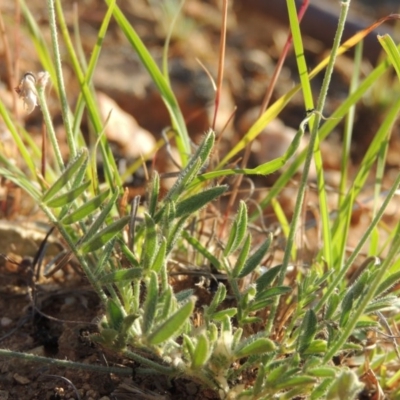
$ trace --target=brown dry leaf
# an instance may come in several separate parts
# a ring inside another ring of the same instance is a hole
[[[361,381],[365,384],[365,388],[363,392],[366,391],[369,399],[372,400],[381,400],[385,399],[385,395],[373,370],[369,368],[360,378],[360,382]]]

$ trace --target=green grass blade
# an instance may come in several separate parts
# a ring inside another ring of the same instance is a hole
[[[118,24],[128,40],[137,53],[159,91],[170,114],[172,124],[177,133],[177,146],[184,166],[187,164],[188,158],[191,153],[190,142],[185,122],[174,94],[170,87],[168,82],[163,75],[154,60],[134,29],[121,11],[118,6],[115,6],[113,14]],[[111,0],[106,0],[106,4],[110,5]]]
[[[388,58],[395,70],[399,79],[400,79],[400,55],[399,50],[390,36],[390,35],[385,34],[387,35],[379,36],[378,34],[378,39],[383,48],[388,56]]]

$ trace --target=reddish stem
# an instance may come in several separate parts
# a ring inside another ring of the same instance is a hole
[[[276,65],[271,81],[264,98],[260,110],[260,115],[264,113],[267,108],[269,103],[279,75],[282,69],[285,60],[292,44],[293,38],[291,32],[289,32],[285,45],[281,53]],[[304,0],[298,12],[298,19],[300,23],[309,5],[309,0]]]

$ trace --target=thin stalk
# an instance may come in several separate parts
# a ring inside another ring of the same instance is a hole
[[[84,256],[80,254],[75,244],[65,228],[65,226],[59,221],[57,217],[53,215],[49,208],[42,203],[38,204],[51,222],[58,230],[63,237],[69,247],[78,260],[82,269],[93,288],[97,293],[102,302],[103,302],[105,305],[108,299],[98,279],[89,266]]]
[[[176,375],[178,371],[178,370],[172,367],[164,366],[147,358],[128,350],[125,350],[121,353],[126,357],[139,363],[147,366],[162,374],[171,376],[172,375]]]
[[[292,32],[289,32],[286,42],[277,62],[272,76],[261,106],[260,108],[259,117],[264,113],[268,106],[274,89],[280,73],[281,71],[287,55],[291,47],[293,41],[293,37]],[[309,4],[309,0],[303,0],[302,4],[297,15],[298,21],[300,23],[307,9]]]
[[[224,68],[225,55],[226,43],[227,19],[228,4],[228,0],[223,0],[222,17],[221,36],[220,41],[219,58],[219,62],[217,82],[217,87],[215,99],[215,104],[213,120],[212,125],[212,129],[215,131],[216,120],[217,118],[219,107],[222,88]]]
[[[63,360],[47,357],[43,357],[32,354],[26,353],[17,352],[9,350],[4,349],[0,349],[0,357],[8,358],[13,359],[20,359],[26,362],[30,362],[41,363],[54,366],[79,370],[84,370],[97,372],[102,373],[132,376],[133,369],[128,367],[123,368],[119,367],[112,367],[82,363],[74,362],[67,360]]]
[[[340,209],[345,197],[345,195],[347,188],[348,166],[350,161],[350,150],[355,112],[356,108],[354,103],[350,108],[346,117],[343,138],[343,147],[341,161],[341,179],[339,187],[338,209]],[[361,66],[363,50],[363,42],[359,42],[355,47],[354,68],[350,85],[349,94],[350,96],[356,90],[359,85],[359,82]]]
[[[43,115],[46,128],[48,134],[52,145],[55,157],[56,162],[60,171],[64,170],[64,166],[65,167],[61,152],[56,135],[50,113],[48,109],[46,100],[45,95],[45,86],[41,85],[36,85],[36,89],[41,110]]]
[[[71,158],[75,157],[77,153],[76,144],[74,138],[71,124],[70,119],[68,102],[67,100],[62,70],[62,66],[59,47],[58,44],[57,31],[57,27],[55,11],[54,2],[53,0],[48,0],[48,5],[49,23],[51,34],[54,57],[55,67],[57,79],[57,83],[61,104],[61,108],[64,125]]]
[[[283,285],[290,259],[298,224],[300,217],[308,181],[308,176],[314,153],[321,117],[334,67],[335,62],[344,28],[350,2],[350,0],[341,2],[341,11],[332,49],[317,104],[314,123],[312,127],[309,144],[301,180],[297,197],[289,235],[286,246],[282,264],[282,268],[278,277],[277,286]],[[274,300],[268,322],[265,331],[270,332],[274,322],[279,302],[280,296],[276,296]]]

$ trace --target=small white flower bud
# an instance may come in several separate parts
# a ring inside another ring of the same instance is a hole
[[[15,88],[16,92],[18,93],[19,97],[23,99],[24,107],[28,114],[31,113],[38,104],[37,98],[37,94],[35,85],[36,83],[36,79],[32,72],[28,72],[24,74],[24,75],[18,87]]]

